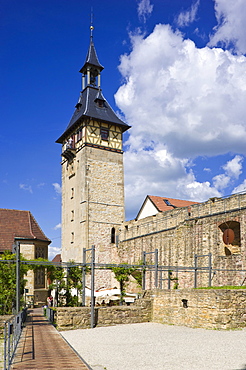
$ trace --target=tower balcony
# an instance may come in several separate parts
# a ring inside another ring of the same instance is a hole
[[[72,162],[76,155],[76,149],[72,146],[74,145],[69,145],[67,142],[65,149],[62,153],[61,155],[66,159],[69,161],[67,162]]]

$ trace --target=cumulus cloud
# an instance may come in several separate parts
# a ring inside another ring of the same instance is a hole
[[[233,189],[232,194],[238,193],[241,192],[245,192],[246,190],[246,180],[244,180],[243,183],[242,183]]]
[[[239,178],[239,177],[242,172],[242,167],[243,157],[238,155],[236,155],[233,159],[229,161],[223,166],[221,167],[223,168],[225,172],[224,174],[220,174],[214,177],[213,178],[213,184],[216,189],[224,190],[229,184],[233,183],[234,180]]]
[[[55,191],[59,196],[62,192],[62,189],[60,184],[56,183],[51,184],[53,185]]]
[[[242,172],[242,169],[243,157],[239,155],[236,155],[233,159],[227,162],[223,167],[223,168],[227,174],[229,176],[232,178],[238,179],[238,178]]]
[[[215,46],[220,45],[231,48],[233,51],[239,54],[246,54],[245,22],[246,14],[246,0],[215,0],[215,10],[216,18],[218,23],[214,30],[214,32],[211,36],[209,44],[211,46]]]
[[[159,195],[201,201],[213,196],[223,196],[222,191],[232,178],[237,179],[241,170],[242,157],[237,156],[223,168],[224,173],[212,179],[212,181],[198,182],[192,170],[192,160],[199,156],[212,156],[232,152],[245,154],[246,148],[245,100],[246,96],[246,57],[236,56],[219,48],[197,48],[193,42],[184,38],[179,31],[173,31],[170,26],[159,24],[149,36],[131,35],[132,51],[122,56],[119,68],[124,80],[115,97],[118,107],[124,112],[127,122],[132,126],[126,145],[125,165],[126,201],[128,205],[140,204],[147,194]]]
[[[245,113],[244,104],[246,96],[246,58],[232,55],[228,52],[221,49],[211,49],[206,47],[199,50],[191,40],[184,40],[180,33],[174,32],[168,25],[157,25],[152,33],[148,37],[132,36],[133,42],[133,49],[130,54],[121,56],[120,71],[125,80],[124,84],[120,87],[115,96],[117,104],[125,114],[127,120],[132,127],[130,137],[127,144],[136,149],[148,147],[150,139],[155,144],[161,142],[167,145],[168,151],[179,157],[194,157],[200,155],[216,155],[225,153],[230,150],[236,152],[240,151],[245,152],[246,145]]]
[[[153,4],[150,3],[150,0],[143,0],[139,1],[137,10],[139,19],[143,21],[145,23],[147,19],[151,14],[153,10]]]
[[[186,11],[180,13],[177,19],[177,24],[179,27],[183,27],[187,26],[195,21],[196,17],[200,2],[200,0],[198,0],[194,3],[193,3],[190,9]]]
[[[32,186],[30,185],[25,184],[21,183],[20,185],[19,183],[19,188],[25,191],[27,191],[31,193],[32,194],[33,193]]]

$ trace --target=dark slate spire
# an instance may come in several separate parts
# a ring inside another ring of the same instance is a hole
[[[90,31],[91,29],[90,43],[88,51],[84,65],[80,70],[79,72],[86,74],[87,73],[87,69],[89,66],[89,68],[93,66],[101,72],[104,68],[100,63],[98,59],[97,55],[93,41],[93,35],[92,33],[94,28],[91,24]]]
[[[123,132],[131,128],[117,116],[103,95],[101,89],[101,71],[105,68],[100,63],[98,59],[93,41],[93,27],[91,24],[90,30],[91,28],[90,43],[89,48],[84,66],[79,70],[82,74],[82,90],[80,94],[79,99],[75,107],[76,109],[66,129],[56,142],[61,143],[73,132],[75,128],[81,124],[81,120],[87,117],[92,117],[100,121],[120,126]]]

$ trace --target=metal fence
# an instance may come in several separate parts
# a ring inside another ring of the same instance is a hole
[[[50,308],[51,307],[47,307],[45,308],[46,312],[46,316],[48,320],[52,323],[54,322],[54,313],[55,313],[54,309]]]
[[[13,360],[15,353],[20,337],[23,327],[23,325],[26,320],[27,313],[27,309],[25,307],[25,309],[5,322],[4,333],[4,370],[9,370]]]

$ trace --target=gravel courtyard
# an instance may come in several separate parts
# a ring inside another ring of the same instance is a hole
[[[124,370],[128,369],[133,370],[188,370],[193,369],[200,370],[204,369],[209,370],[246,370],[246,329],[231,331],[223,331],[199,329],[194,329],[186,327],[164,325],[155,323],[144,323],[140,324],[122,325],[107,327],[97,327],[93,329],[81,329],[60,332],[70,344],[81,356],[93,370]]]

